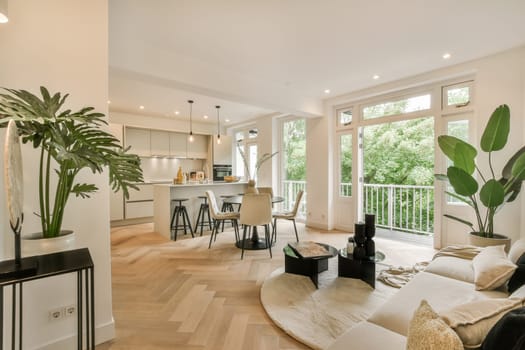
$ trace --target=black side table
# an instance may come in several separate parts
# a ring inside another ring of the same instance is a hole
[[[22,258],[22,264],[36,265],[36,273],[19,277],[0,277],[0,350],[3,350],[4,330],[3,318],[4,312],[4,290],[6,286],[12,286],[11,332],[11,349],[16,349],[16,331],[18,327],[18,349],[22,349],[23,329],[23,289],[24,283],[34,280],[70,273],[76,272],[77,296],[77,350],[83,350],[83,327],[84,315],[83,306],[83,293],[85,293],[86,325],[86,349],[95,350],[95,323],[94,282],[94,265],[88,248],[73,250],[37,256]],[[12,265],[14,261],[1,261],[0,267]]]
[[[318,273],[328,270],[328,259],[337,255],[337,249],[329,245],[321,243],[318,243],[327,249],[331,255],[329,256],[309,258],[303,258],[297,255],[291,247],[287,245],[282,249],[285,255],[285,272],[295,274],[306,276],[310,277],[316,288],[318,288]]]
[[[385,257],[383,253],[377,251],[375,256],[362,260],[355,260],[350,252],[348,255],[346,248],[339,250],[338,259],[338,276],[343,277],[361,279],[375,289],[375,263],[384,260]]]

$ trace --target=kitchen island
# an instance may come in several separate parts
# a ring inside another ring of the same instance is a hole
[[[240,193],[244,193],[247,186],[246,182],[214,182],[212,183],[163,184],[158,184],[154,185],[153,208],[154,230],[167,238],[171,239],[170,220],[176,204],[170,200],[177,198],[188,198],[188,201],[184,202],[191,222],[192,227],[194,227],[202,200],[197,196],[204,196],[207,190],[213,190],[218,202],[221,195],[236,195]]]

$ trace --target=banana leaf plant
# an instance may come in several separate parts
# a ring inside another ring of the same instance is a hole
[[[125,198],[129,198],[129,189],[138,189],[134,184],[143,180],[140,159],[137,155],[127,153],[128,149],[123,149],[118,139],[106,131],[102,129],[106,122],[103,114],[95,112],[93,107],[86,107],[74,112],[68,109],[61,110],[68,96],[57,93],[51,95],[45,87],[40,87],[41,98],[25,90],[3,89],[4,93],[0,93],[0,127],[6,127],[9,120],[15,120],[23,143],[31,143],[34,148],[40,150],[39,167],[39,214],[43,238],[57,237],[60,233],[66,205],[71,194],[83,198],[88,198],[99,189],[93,184],[75,182],[75,178],[82,169],[89,169],[94,173],[102,173],[106,168],[109,173],[109,181],[113,191],[122,190]],[[56,181],[51,179],[56,176]]]
[[[508,161],[502,170],[501,175],[497,175],[493,165],[494,152],[502,150],[506,145],[510,130],[510,111],[508,105],[499,105],[492,114],[486,126],[480,141],[480,149],[488,155],[488,172],[483,175],[476,158],[478,153],[475,147],[464,141],[455,137],[447,135],[438,136],[438,143],[441,150],[452,163],[447,169],[447,174],[436,174],[437,180],[448,181],[455,192],[446,191],[446,193],[473,208],[476,216],[476,226],[467,220],[446,213],[444,216],[469,226],[474,234],[488,238],[494,238],[494,216],[506,203],[514,201],[517,197],[521,189],[522,182],[525,178],[525,146],[517,151]]]

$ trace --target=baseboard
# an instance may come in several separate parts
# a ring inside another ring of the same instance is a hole
[[[68,350],[77,348],[77,338],[76,334],[74,335],[70,335],[65,337],[38,347],[32,350]],[[96,326],[95,337],[95,344],[100,344],[108,341],[115,338],[115,326],[113,318],[112,321],[106,324]],[[84,342],[85,345],[85,339]]]
[[[326,223],[322,222],[316,222],[308,220],[307,220],[305,224],[307,227],[316,228],[314,229],[330,230],[330,229]]]
[[[153,217],[144,217],[140,218],[137,218],[121,220],[114,220],[110,222],[110,227],[115,227],[131,225],[146,223],[152,223],[153,221]]]

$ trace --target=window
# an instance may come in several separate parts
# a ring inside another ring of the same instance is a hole
[[[235,133],[235,141],[238,142],[242,142],[244,139],[245,138],[244,133],[243,131],[240,131]]]
[[[443,87],[442,100],[442,107],[444,111],[456,111],[457,109],[465,107],[471,104],[472,100],[472,81],[456,84]]]
[[[248,144],[249,153],[248,151],[249,165],[250,173],[255,180],[257,174],[256,173],[257,153],[257,144],[250,144],[249,146]]]
[[[363,118],[364,120],[371,119],[393,115],[408,113],[424,110],[427,110],[431,108],[431,94],[426,94],[424,95],[416,96],[382,103],[368,106],[365,106],[362,110]]]
[[[258,134],[258,130],[257,128],[253,128],[248,131],[248,138],[251,139],[257,138]]]
[[[351,124],[352,122],[352,109],[347,109],[349,110],[344,110],[339,112],[339,116],[338,123],[339,126],[347,126]]]
[[[235,149],[235,166],[234,173],[236,176],[243,177],[245,176],[245,169],[244,162],[242,158],[241,151],[238,149],[241,148],[245,153],[245,146],[241,143],[238,143]],[[238,141],[239,142],[239,139],[237,139]]]
[[[305,119],[297,119],[286,119],[282,121],[281,128],[281,151],[280,155],[281,163],[281,185],[280,192],[284,199],[283,208],[286,210],[291,210],[295,202],[297,193],[301,190],[306,191],[306,123]],[[306,196],[303,196],[303,204],[299,209],[299,217],[305,217],[305,210]]]
[[[339,195],[342,197],[348,197],[352,196],[352,134],[342,134],[339,138],[339,160],[340,164],[339,169]]]

